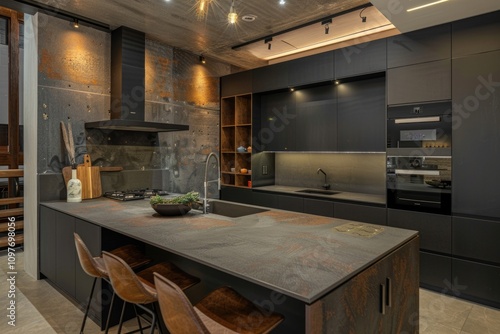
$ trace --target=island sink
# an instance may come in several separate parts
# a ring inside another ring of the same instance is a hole
[[[231,203],[219,201],[210,201],[209,204],[208,213],[220,215],[227,217],[234,218],[255,214],[267,211],[270,211],[265,209],[249,206]]]
[[[299,190],[295,192],[304,193],[312,194],[327,195],[334,195],[340,193],[339,191],[324,190],[316,189],[306,189],[302,190]]]

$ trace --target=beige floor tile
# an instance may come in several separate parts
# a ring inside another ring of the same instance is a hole
[[[464,334],[496,334],[500,333],[500,310],[485,307],[478,305],[474,305],[462,329]]]
[[[426,333],[427,328],[434,328],[438,325],[448,328],[460,331],[473,307],[473,304],[441,294],[421,289],[420,292],[420,328],[421,332]]]

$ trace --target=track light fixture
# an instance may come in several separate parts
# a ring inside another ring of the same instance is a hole
[[[238,14],[236,12],[234,8],[234,0],[232,0],[232,1],[229,13],[228,14],[228,22],[231,24],[235,24],[238,18]]]
[[[202,64],[206,64],[206,60],[204,56],[200,55],[199,58],[200,63]]]
[[[329,34],[329,24],[333,23],[331,18],[329,19],[324,20],[320,23],[325,26],[325,34]]]
[[[264,41],[265,44],[268,44],[268,50],[271,50],[271,47],[272,37],[268,37],[270,38],[266,38]]]
[[[79,24],[78,19],[75,18],[73,22],[73,27],[75,28],[79,28]]]
[[[366,16],[362,16],[363,11],[368,7],[363,8],[360,12],[359,16],[360,16],[362,22],[365,23],[367,19],[367,18]]]

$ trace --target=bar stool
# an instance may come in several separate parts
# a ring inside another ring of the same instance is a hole
[[[159,273],[155,273],[155,282],[161,313],[168,329],[171,334],[217,334],[240,333],[253,334],[268,333],[281,323],[285,319],[281,314],[268,312],[257,307],[230,287],[222,287],[213,291],[193,307],[189,300],[179,287]]]
[[[184,290],[196,284],[200,281],[198,278],[186,273],[171,263],[165,262],[154,265],[143,270],[136,274],[124,260],[110,253],[103,251],[103,259],[106,266],[111,283],[115,292],[121,299],[142,309],[151,316],[151,329],[150,333],[153,334],[158,321],[156,308],[154,304],[157,300],[157,294],[154,283],[154,273],[159,273],[164,276],[169,278],[183,290]],[[118,333],[121,332],[125,307],[124,305],[120,319],[120,323]],[[139,316],[137,316],[140,330],[142,334],[142,328]],[[151,309],[145,306],[151,304]],[[161,332],[160,326],[158,327]]]
[[[109,277],[102,257],[93,257],[85,244],[81,238],[77,233],[74,233],[75,244],[79,260],[83,270],[90,276],[94,278],[82,324],[80,331],[81,334],[83,334],[95,287],[98,278],[101,278],[105,280],[109,283]],[[135,245],[126,245],[110,251],[110,252],[124,259],[132,268],[136,269],[149,263],[151,259],[146,257]],[[105,333],[108,333],[110,317],[114,301],[115,294],[113,291],[110,308],[107,319],[105,329]]]

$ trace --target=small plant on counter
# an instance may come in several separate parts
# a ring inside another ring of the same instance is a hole
[[[154,196],[150,198],[150,203],[151,205],[160,204],[182,204],[186,205],[191,206],[191,204],[198,201],[199,199],[199,193],[197,192],[192,191],[184,195],[179,196],[172,198],[164,198],[158,195]]]

